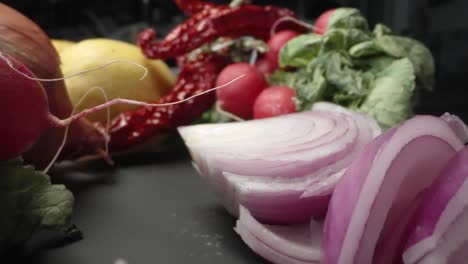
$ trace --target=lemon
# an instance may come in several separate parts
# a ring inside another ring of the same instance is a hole
[[[175,78],[169,67],[162,60],[147,60],[136,45],[112,39],[89,39],[77,43],[63,50],[60,54],[62,63],[61,67],[63,74],[67,76],[101,66],[111,61],[122,60],[130,61],[141,65],[148,69],[148,73],[144,79],[140,80],[144,73],[143,69],[132,64],[121,62],[112,64],[104,68],[66,79],[65,83],[72,103],[78,112],[106,102],[103,94],[97,90],[92,91],[83,99],[86,93],[94,87],[101,87],[110,101],[115,98],[124,98],[133,100],[149,102],[157,100],[161,96],[171,90],[175,82]],[[142,106],[119,104],[110,107],[111,118],[123,112],[136,109]],[[107,122],[107,110],[101,110],[91,114],[87,118],[93,121]],[[76,105],[82,100],[80,104]]]
[[[69,47],[75,44],[76,43],[71,41],[65,40],[57,39],[53,39],[51,40],[52,44],[59,54],[61,52],[66,48]]]

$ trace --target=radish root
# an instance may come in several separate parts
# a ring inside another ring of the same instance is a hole
[[[185,102],[202,95],[222,88],[231,84],[245,76],[245,73],[224,84],[207,90],[184,99],[178,101],[166,103],[150,103],[133,100],[126,99],[122,98],[117,98],[100,105],[87,109],[86,109],[81,112],[66,119],[59,120],[61,126],[65,126],[76,120],[80,119],[89,114],[109,107],[114,105],[124,103],[122,104],[127,104],[143,106],[150,106],[157,107],[174,105],[179,104]]]
[[[78,72],[64,77],[47,79],[39,78],[32,76],[30,76],[22,72],[15,68],[11,61],[5,56],[3,52],[0,52],[0,58],[4,60],[12,70],[13,70],[19,74],[31,80],[34,80],[42,82],[51,82],[64,80],[91,72],[96,71],[109,66],[113,64],[120,63],[125,63],[133,65],[143,69],[144,73],[143,74],[139,79],[139,80],[143,80],[147,75],[148,73],[148,69],[142,65],[139,64],[131,61],[125,60],[113,60],[109,62],[99,66]]]
[[[100,110],[107,109],[106,138],[105,151],[98,150],[97,154],[100,154],[109,164],[113,164],[113,162],[110,158],[108,144],[109,144],[110,116],[110,111],[109,107],[113,105],[122,103],[127,104],[143,106],[166,106],[179,104],[185,102],[202,95],[227,86],[231,84],[245,76],[244,74],[224,84],[199,93],[179,101],[164,103],[149,103],[121,98],[117,98],[109,101],[106,92],[100,87],[92,87],[86,92],[72,110],[70,117],[64,119],[60,119],[52,115],[49,116],[49,120],[51,127],[64,127],[65,129],[63,139],[56,153],[44,170],[44,173],[47,173],[56,161],[65,146],[69,130],[69,127],[72,122],[84,117],[89,114],[93,113]],[[115,63],[128,63],[139,67],[144,70],[144,75],[139,79],[141,80],[145,78],[148,72],[148,70],[143,66],[134,62],[123,60],[112,61],[103,65],[64,77],[52,79],[43,79],[28,75],[15,68],[13,64],[6,54],[0,50],[0,59],[3,59],[12,70],[28,79],[44,82],[58,81],[101,69]],[[99,90],[103,95],[106,102],[102,104],[82,111],[76,114],[77,108],[92,91]]]
[[[110,118],[110,108],[107,108],[107,121],[105,130],[105,148],[104,153],[102,150],[98,150],[98,154],[103,157],[108,164],[113,165],[114,163],[109,155],[109,147],[108,149],[109,140]],[[47,173],[55,163],[63,149],[66,143],[68,135],[69,129],[71,123],[68,123],[65,127],[65,129],[62,141],[60,145],[52,159],[43,171],[44,174],[48,174]],[[106,93],[104,89],[100,87],[92,87],[82,96],[70,114],[73,116],[77,110],[79,106],[90,93],[96,90],[101,92],[106,102],[109,101]],[[58,119],[57,122],[61,124],[61,119]],[[52,121],[55,123],[56,121]]]
[[[65,130],[63,140],[58,150],[44,171],[44,173],[47,173],[56,161],[65,145],[68,134],[69,126],[72,122],[77,120],[89,114],[103,109],[107,109],[106,135],[109,135],[110,123],[110,107],[113,105],[123,103],[144,106],[166,106],[179,104],[190,100],[194,98],[227,86],[244,77],[246,75],[244,74],[238,77],[237,77],[225,84],[212,88],[179,101],[157,104],[119,98],[114,99],[109,101],[105,92],[101,87],[93,87],[87,91],[73,109],[72,114],[69,118],[61,120],[59,119],[52,121],[61,127],[65,127]],[[77,108],[90,93],[95,89],[101,91],[106,101],[106,103],[84,110],[78,114],[74,114]],[[105,153],[100,152],[100,153],[108,163],[112,165],[113,161],[109,158],[108,145],[109,140],[107,137],[106,140]],[[220,112],[238,121],[245,121],[237,117],[220,109],[219,110]]]

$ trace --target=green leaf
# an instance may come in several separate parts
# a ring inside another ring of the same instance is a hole
[[[395,61],[389,66],[378,74],[377,77],[373,83],[369,94],[359,109],[361,111],[369,114],[375,118],[384,129],[389,128],[409,118],[413,115],[412,110],[412,100],[415,87],[414,69],[410,60],[405,58]]]
[[[408,58],[413,65],[418,82],[423,86],[421,87],[431,90],[433,86],[435,69],[434,60],[429,49],[420,42],[410,38],[398,36],[382,36],[375,39],[376,43],[380,48],[384,52],[388,55],[397,58]]]
[[[349,54],[354,58],[359,58],[377,55],[383,53],[379,46],[377,45],[376,44],[374,40],[371,40],[363,42],[357,44],[353,46],[349,49]]]
[[[374,36],[379,37],[384,36],[382,35],[387,35],[392,33],[392,30],[388,27],[382,24],[376,24],[373,31]]]
[[[328,26],[327,31],[334,28],[351,29],[351,28],[364,30],[365,31],[369,31],[369,26],[367,20],[362,15],[358,9],[350,8],[337,8],[330,18],[328,22]]]
[[[280,50],[279,57],[279,64],[281,68],[288,66],[297,67],[302,67],[306,66],[309,62],[319,54],[322,46],[322,36],[314,34],[305,34],[294,38],[287,42],[287,44]]]
[[[297,108],[302,110],[309,109],[316,101],[321,101],[325,92],[327,88],[327,82],[324,75],[326,73],[322,67],[316,67],[312,72],[312,74],[304,70],[299,73],[296,79],[293,87],[296,89],[296,102]]]
[[[298,76],[298,73],[279,70],[276,70],[275,72],[270,75],[269,75],[267,79],[270,86],[277,85],[284,85],[290,87],[294,87],[296,81]]]
[[[47,175],[37,171],[31,166],[24,166],[21,158],[7,161],[0,161],[0,249],[10,246],[21,244],[28,240],[35,231],[42,228],[51,229],[66,232],[69,228],[73,208],[74,198],[71,192],[66,189],[63,185],[52,185]]]
[[[325,91],[327,82],[326,81],[323,68],[317,68],[309,71],[303,68],[295,72],[288,72],[279,70],[275,72],[269,76],[268,81],[270,85],[284,85],[296,89],[296,95],[295,102],[296,100],[297,109],[304,110],[309,108],[314,102],[322,100],[323,95]]]
[[[326,32],[323,36],[323,46],[322,51],[324,52],[341,50],[346,51],[351,47],[356,44],[370,40],[371,38],[370,34],[369,34],[364,31],[357,29],[352,28],[350,29],[331,29]]]
[[[358,59],[356,57],[353,61],[356,68],[360,68],[364,71],[376,74],[383,70],[393,63],[396,59],[387,55],[374,55],[376,56],[372,56]]]

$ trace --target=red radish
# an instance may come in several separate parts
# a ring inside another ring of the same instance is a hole
[[[254,104],[254,117],[255,119],[271,117],[285,114],[290,113],[296,112],[296,106],[294,100],[295,94],[295,90],[292,89],[286,86],[273,86],[264,90],[257,98]]]
[[[27,75],[34,76],[32,72],[23,64],[12,57],[6,57],[0,61],[0,88],[1,92],[0,101],[0,124],[2,124],[2,129],[0,129],[0,138],[3,142],[0,151],[0,160],[4,160],[13,158],[27,151],[41,136],[45,129],[59,125],[55,123],[59,120],[49,112],[48,102],[46,94],[42,85],[37,81],[32,80],[20,75],[11,69],[7,62],[7,58],[14,68]]]
[[[265,75],[268,75],[272,73],[276,70],[269,62],[267,58],[263,57],[256,61],[255,66],[257,69]]]
[[[53,79],[62,77],[60,66],[59,57],[48,37],[41,28],[32,21],[17,11],[1,3],[0,4],[0,49],[20,61],[33,72],[35,76],[46,79]],[[67,158],[72,159],[94,153],[105,146],[105,137],[98,129],[84,119],[73,123],[69,128],[69,138],[62,154],[61,159]],[[44,132],[40,138],[28,152],[23,154],[23,157],[27,163],[32,163],[38,168],[43,168],[52,158],[61,143],[64,132],[64,128],[49,128]],[[73,107],[69,99],[65,86],[64,81],[55,81],[53,82],[44,82],[43,85],[48,101],[48,107],[51,113],[59,118],[65,118],[70,116]],[[1,123],[2,129],[5,123]]]
[[[208,92],[230,85],[244,76],[237,76],[224,85],[212,88],[179,101],[173,102],[156,104],[137,101],[120,98],[114,99],[105,103],[83,111],[64,119],[60,119],[49,112],[48,99],[43,86],[38,80],[44,80],[35,77],[32,71],[21,62],[15,58],[0,51],[0,113],[0,122],[3,126],[0,130],[0,160],[7,160],[21,155],[30,149],[39,139],[48,128],[68,127],[72,122],[76,121],[89,114],[109,107],[116,104],[123,103],[146,106],[165,106],[181,103]],[[47,167],[47,171],[63,147],[63,142]]]
[[[264,90],[267,85],[264,75],[252,65],[245,63],[234,63],[225,67],[219,75],[216,82],[216,87],[224,84],[236,77],[245,74],[244,78],[234,83],[216,91],[219,106],[224,110],[233,114],[243,119],[248,119],[252,118],[253,112],[253,105],[258,95]]]
[[[268,44],[269,49],[267,53],[266,52],[266,57],[268,61],[273,69],[277,69],[278,67],[278,56],[281,48],[291,39],[299,35],[299,33],[291,30],[284,30],[277,33],[270,38],[267,44]]]
[[[321,14],[317,19],[315,23],[314,32],[314,33],[318,34],[322,35],[321,34],[325,33],[328,27],[328,23],[331,16],[332,16],[336,9],[330,9]]]

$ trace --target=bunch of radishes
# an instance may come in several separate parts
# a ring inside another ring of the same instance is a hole
[[[217,81],[217,85],[223,84],[235,77],[245,74],[245,76],[237,82],[222,89],[217,90],[217,97],[220,107],[224,110],[242,119],[261,118],[276,116],[297,111],[293,99],[295,95],[295,91],[291,88],[286,86],[273,86],[269,87],[266,79],[266,75],[271,73],[278,68],[278,54],[280,49],[285,45],[287,41],[299,35],[299,33],[290,30],[286,30],[273,35],[268,42],[269,49],[265,56],[259,59],[254,65],[242,62],[228,65],[219,75]]]
[[[240,118],[245,120],[254,118],[255,119],[271,117],[295,112],[297,111],[294,99],[295,95],[295,91],[293,87],[283,86],[269,86],[266,79],[267,76],[277,70],[279,66],[278,59],[281,48],[290,40],[300,35],[300,33],[290,30],[283,30],[271,36],[267,43],[268,47],[268,51],[256,61],[254,65],[243,62],[230,64],[219,74],[216,85],[222,85],[236,77],[245,74],[244,78],[222,89],[217,90],[217,97],[220,108]],[[329,18],[333,15],[335,8],[325,12],[316,20],[315,25],[311,27],[316,34],[322,34],[327,30]]]

